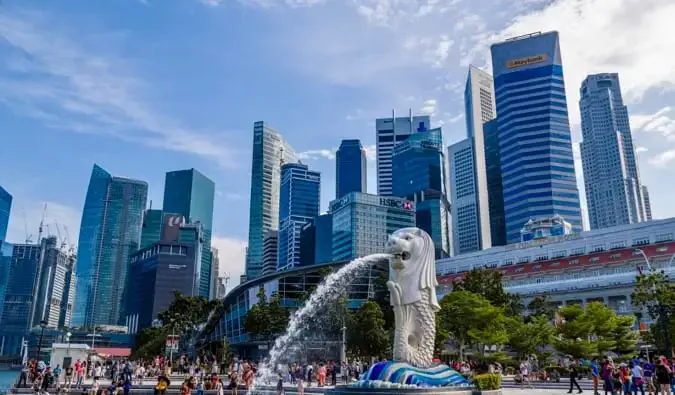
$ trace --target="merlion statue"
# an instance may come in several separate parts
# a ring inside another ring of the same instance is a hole
[[[435,249],[431,237],[424,231],[418,228],[405,228],[397,231],[390,236],[387,245],[388,253],[392,254],[390,262],[388,287],[395,317],[395,331],[393,349],[393,359],[397,361],[406,362],[413,366],[420,368],[426,368],[432,366],[436,330],[435,321],[435,315],[440,309],[437,299],[436,292]]]

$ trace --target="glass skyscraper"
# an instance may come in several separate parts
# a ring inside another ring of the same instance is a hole
[[[76,266],[76,302],[73,314],[72,326],[91,327],[95,325],[118,325],[124,316],[124,293],[130,256],[139,248],[143,215],[147,200],[148,186],[146,182],[126,178],[114,177],[98,165],[94,165],[85,200],[82,216],[78,246],[78,260]]]
[[[149,209],[144,212],[141,236],[140,248],[143,249],[161,240],[162,227],[164,219],[164,211],[156,209]]]
[[[392,112],[392,117],[376,119],[377,190],[377,194],[381,196],[392,196],[392,159],[394,147],[399,143],[406,140],[409,136],[417,132],[429,130],[430,126],[430,116],[413,116],[411,111],[408,117],[396,117],[394,112]]]
[[[367,192],[367,172],[366,153],[359,139],[353,139],[351,140],[342,140],[341,144],[336,154],[336,200],[351,192]]]
[[[0,325],[2,318],[2,314],[4,307],[4,299],[7,286],[9,271],[13,250],[13,245],[9,243],[5,242],[0,244]]]
[[[12,195],[7,192],[1,185],[0,188],[0,247],[5,240],[9,221],[11,209],[12,199]]]
[[[588,76],[582,83],[580,90],[580,104],[582,135],[581,152],[590,228],[595,229],[639,222],[647,220],[643,194],[645,187],[640,184],[638,168],[631,132],[627,107],[623,102],[618,73],[605,73]]]
[[[246,280],[251,280],[261,275],[263,266],[263,242],[265,233],[271,229],[278,229],[279,221],[279,200],[281,176],[281,163],[298,163],[295,153],[289,144],[285,142],[279,133],[264,122],[254,122],[251,182],[250,205],[248,243],[246,261]]]
[[[501,174],[500,154],[498,128],[498,121],[495,119],[483,124],[483,128],[485,149],[486,175],[487,185],[489,200],[489,207],[491,243],[492,246],[501,246],[506,245],[506,227],[504,213],[503,190]]]
[[[215,186],[214,182],[195,169],[186,169],[166,173],[163,203],[163,212],[183,215],[190,224],[198,222],[202,225],[204,241],[202,245],[201,263],[199,271],[200,277],[200,284],[199,295],[208,299],[210,295],[211,282],[211,267],[212,261],[211,252],[211,243]]]
[[[332,216],[333,221],[332,228],[332,260],[337,261],[349,260],[384,251],[389,235],[402,228],[415,226],[415,203],[407,199],[395,197],[386,197],[356,192],[352,192],[341,198],[330,202],[329,212]]]
[[[556,213],[572,224],[574,233],[582,231],[582,219],[575,171],[558,32],[529,34],[492,45],[491,49],[497,112],[507,243],[519,242],[521,229],[529,219],[552,218]]]
[[[281,166],[281,179],[279,212],[278,255],[277,270],[286,270],[300,265],[301,232],[304,225],[310,222],[319,215],[320,203],[320,187],[321,177],[319,172],[310,170],[307,165],[296,163],[286,163]]]
[[[395,146],[393,150],[392,161],[392,195],[414,201],[416,209],[416,226],[426,231],[434,241],[436,257],[437,259],[448,257],[451,251],[450,244],[449,217],[450,205],[445,192],[444,183],[445,158],[443,152],[443,146],[441,128],[417,132]]]

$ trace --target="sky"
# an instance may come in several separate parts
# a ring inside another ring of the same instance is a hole
[[[76,245],[83,203],[92,166],[95,162],[113,174],[148,181],[153,208],[161,207],[165,171],[196,168],[216,182],[213,245],[220,249],[221,273],[229,272],[233,286],[243,272],[247,237],[253,122],[263,119],[278,130],[309,166],[322,172],[322,212],[335,194],[334,152],[343,138],[360,138],[369,153],[368,191],[375,193],[374,118],[409,112],[432,115],[432,126],[442,126],[446,146],[466,138],[462,93],[469,64],[491,71],[489,45],[507,38],[537,31],[559,30],[579,188],[584,193],[578,146],[580,139],[578,92],[582,80],[590,73],[618,72],[629,113],[643,183],[649,187],[654,218],[675,217],[675,206],[669,203],[675,190],[675,38],[671,27],[675,17],[675,3],[671,0],[317,0],[0,0],[0,184],[14,196],[8,235],[9,242],[23,242],[29,234],[35,239],[45,203],[48,231]]]

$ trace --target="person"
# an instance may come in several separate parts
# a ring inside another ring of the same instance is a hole
[[[615,391],[614,386],[614,366],[612,360],[608,358],[606,358],[603,363],[601,370],[601,378],[603,379],[605,395],[609,392],[610,394],[614,394]]]
[[[180,390],[180,394],[183,395],[190,395],[191,392],[187,380],[184,380],[181,386]],[[180,368],[179,369],[180,371]]]
[[[298,395],[304,395],[304,389],[303,378],[300,374],[299,376],[298,374],[296,384],[297,382]]]
[[[218,378],[214,388],[216,391],[217,395],[223,395],[224,391],[223,385],[222,381]]]
[[[238,385],[238,378],[237,371],[235,370],[231,370],[229,374],[230,387],[232,395],[237,395]]]
[[[166,377],[161,375],[157,378],[157,384],[155,385],[154,392],[155,395],[164,395],[170,383]]]
[[[57,364],[53,371],[54,381],[57,391],[57,393],[60,388],[60,375],[62,371],[62,369],[60,366],[60,364]]]
[[[24,363],[22,367],[19,379],[17,386],[17,388],[22,388],[22,384],[23,382],[23,387],[24,389],[27,385],[27,380],[30,369],[27,363]]]
[[[72,365],[68,364],[65,369],[64,375],[65,375],[64,387],[65,386],[67,392],[69,392],[71,388],[72,382],[72,378],[74,371]]]
[[[331,384],[332,386],[336,386],[337,384],[337,377],[339,368],[339,364],[337,364],[334,362],[333,361],[331,368]]]
[[[569,369],[570,385],[569,389],[568,394],[571,394],[573,392],[573,388],[576,384],[576,388],[578,389],[578,393],[582,393],[583,392],[579,385],[578,381],[577,380],[579,375],[577,370],[576,363],[572,362],[574,363],[571,363]]]
[[[655,374],[657,386],[657,393],[667,394],[671,394],[671,378],[672,372],[669,366],[665,363],[664,358],[660,358],[657,362],[655,369]]]
[[[278,375],[278,380],[276,388],[276,395],[283,395],[284,391],[283,384],[283,376],[280,372]]]
[[[641,395],[645,395],[644,382],[644,375],[643,370],[638,363],[631,361],[629,364],[629,369],[631,370],[632,382],[631,382],[634,394],[637,395],[637,391],[640,389]]]
[[[99,383],[98,378],[94,378],[91,388],[90,393],[92,395],[97,395],[99,390]]]
[[[197,395],[204,395],[204,383],[202,379],[199,379],[198,383],[197,384]]]
[[[251,385],[253,381],[253,371],[250,365],[246,365],[244,369],[244,373],[243,378],[247,392],[251,387]]]
[[[591,372],[593,383],[593,387],[594,395],[600,395],[598,389],[599,389],[600,373],[600,369],[598,365],[598,361],[596,357],[592,360],[591,367]]]
[[[643,365],[643,369],[646,391],[651,395],[655,392],[654,374],[655,362],[653,363],[646,359]]]
[[[132,384],[131,380],[126,380],[123,385],[123,389],[124,395],[129,395],[130,390],[132,386]]]
[[[527,361],[523,361],[520,365],[520,372],[521,379],[520,381],[521,387],[522,389],[524,385],[527,381],[527,383],[530,388],[534,388],[530,380],[529,379],[529,374],[528,363]]]
[[[320,364],[318,371],[318,383],[319,387],[323,387],[325,384],[327,372],[326,371],[326,367],[324,364]]]

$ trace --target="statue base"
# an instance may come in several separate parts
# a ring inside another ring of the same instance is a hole
[[[415,389],[429,387],[448,387],[467,390],[471,389],[470,383],[460,374],[444,364],[439,364],[426,368],[417,368],[405,362],[380,362],[371,366],[360,381],[349,385],[350,388],[387,389]]]

